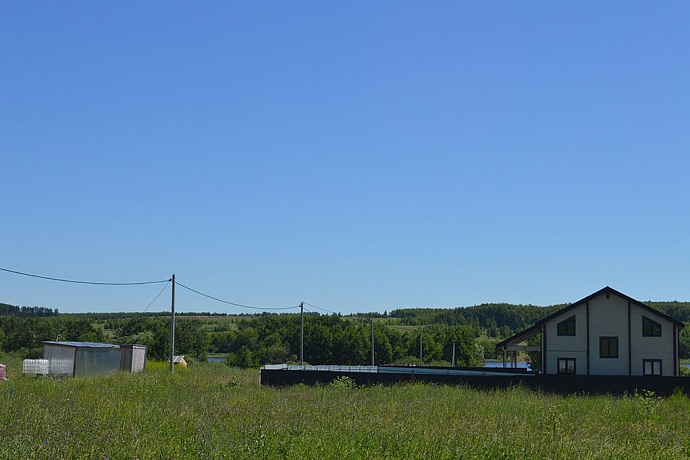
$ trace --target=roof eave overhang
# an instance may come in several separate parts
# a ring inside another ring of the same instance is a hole
[[[537,335],[541,332],[541,323],[538,323],[533,326],[501,342],[497,343],[497,348],[505,350],[509,350],[513,349],[524,350],[525,346],[519,344]]]

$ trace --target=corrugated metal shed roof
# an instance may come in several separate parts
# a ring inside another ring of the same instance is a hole
[[[67,341],[63,342],[53,341],[43,341],[42,343],[46,345],[52,345],[72,347],[87,348],[119,348],[120,346],[116,344],[112,344],[89,342],[73,342]]]

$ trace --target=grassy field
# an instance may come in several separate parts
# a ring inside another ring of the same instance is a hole
[[[95,378],[65,379],[36,379],[17,376],[17,361],[11,361],[10,380],[0,384],[0,458],[45,459],[135,459],[196,458],[263,459],[593,459],[673,459],[690,457],[690,441],[686,436],[690,420],[690,399],[680,394],[663,400],[648,394],[625,397],[597,397],[544,395],[519,388],[502,391],[479,391],[466,388],[417,384],[355,388],[346,380],[322,387],[259,388],[259,371],[242,371],[217,364],[202,364],[167,374],[167,363],[152,364],[145,374],[119,374]]]

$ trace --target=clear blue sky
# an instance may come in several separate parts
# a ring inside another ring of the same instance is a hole
[[[35,1],[0,3],[0,144],[3,198],[0,202],[0,267],[44,276],[103,282],[149,281],[176,277],[184,285],[231,302],[264,307],[291,307],[302,301],[342,313],[412,307],[452,307],[497,302],[545,305],[573,302],[607,285],[640,300],[690,300],[690,4],[637,2],[234,2]],[[62,312],[143,311],[164,286],[107,287],[64,284],[0,272],[0,303],[57,308]],[[178,311],[252,312],[213,301],[178,287]],[[169,287],[148,311],[169,310]]]

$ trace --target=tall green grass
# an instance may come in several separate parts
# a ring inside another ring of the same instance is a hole
[[[169,375],[167,364],[151,365],[145,374],[121,373],[102,377],[70,379],[33,379],[10,374],[10,380],[0,384],[0,458],[45,459],[163,459],[167,458],[252,459],[556,459],[690,458],[690,443],[686,434],[690,421],[690,400],[681,394],[662,400],[651,394],[616,397],[561,396],[541,394],[518,387],[507,390],[480,391],[461,387],[414,384],[357,388],[345,379],[321,387],[260,388],[258,371],[241,371],[217,364],[196,365]]]

